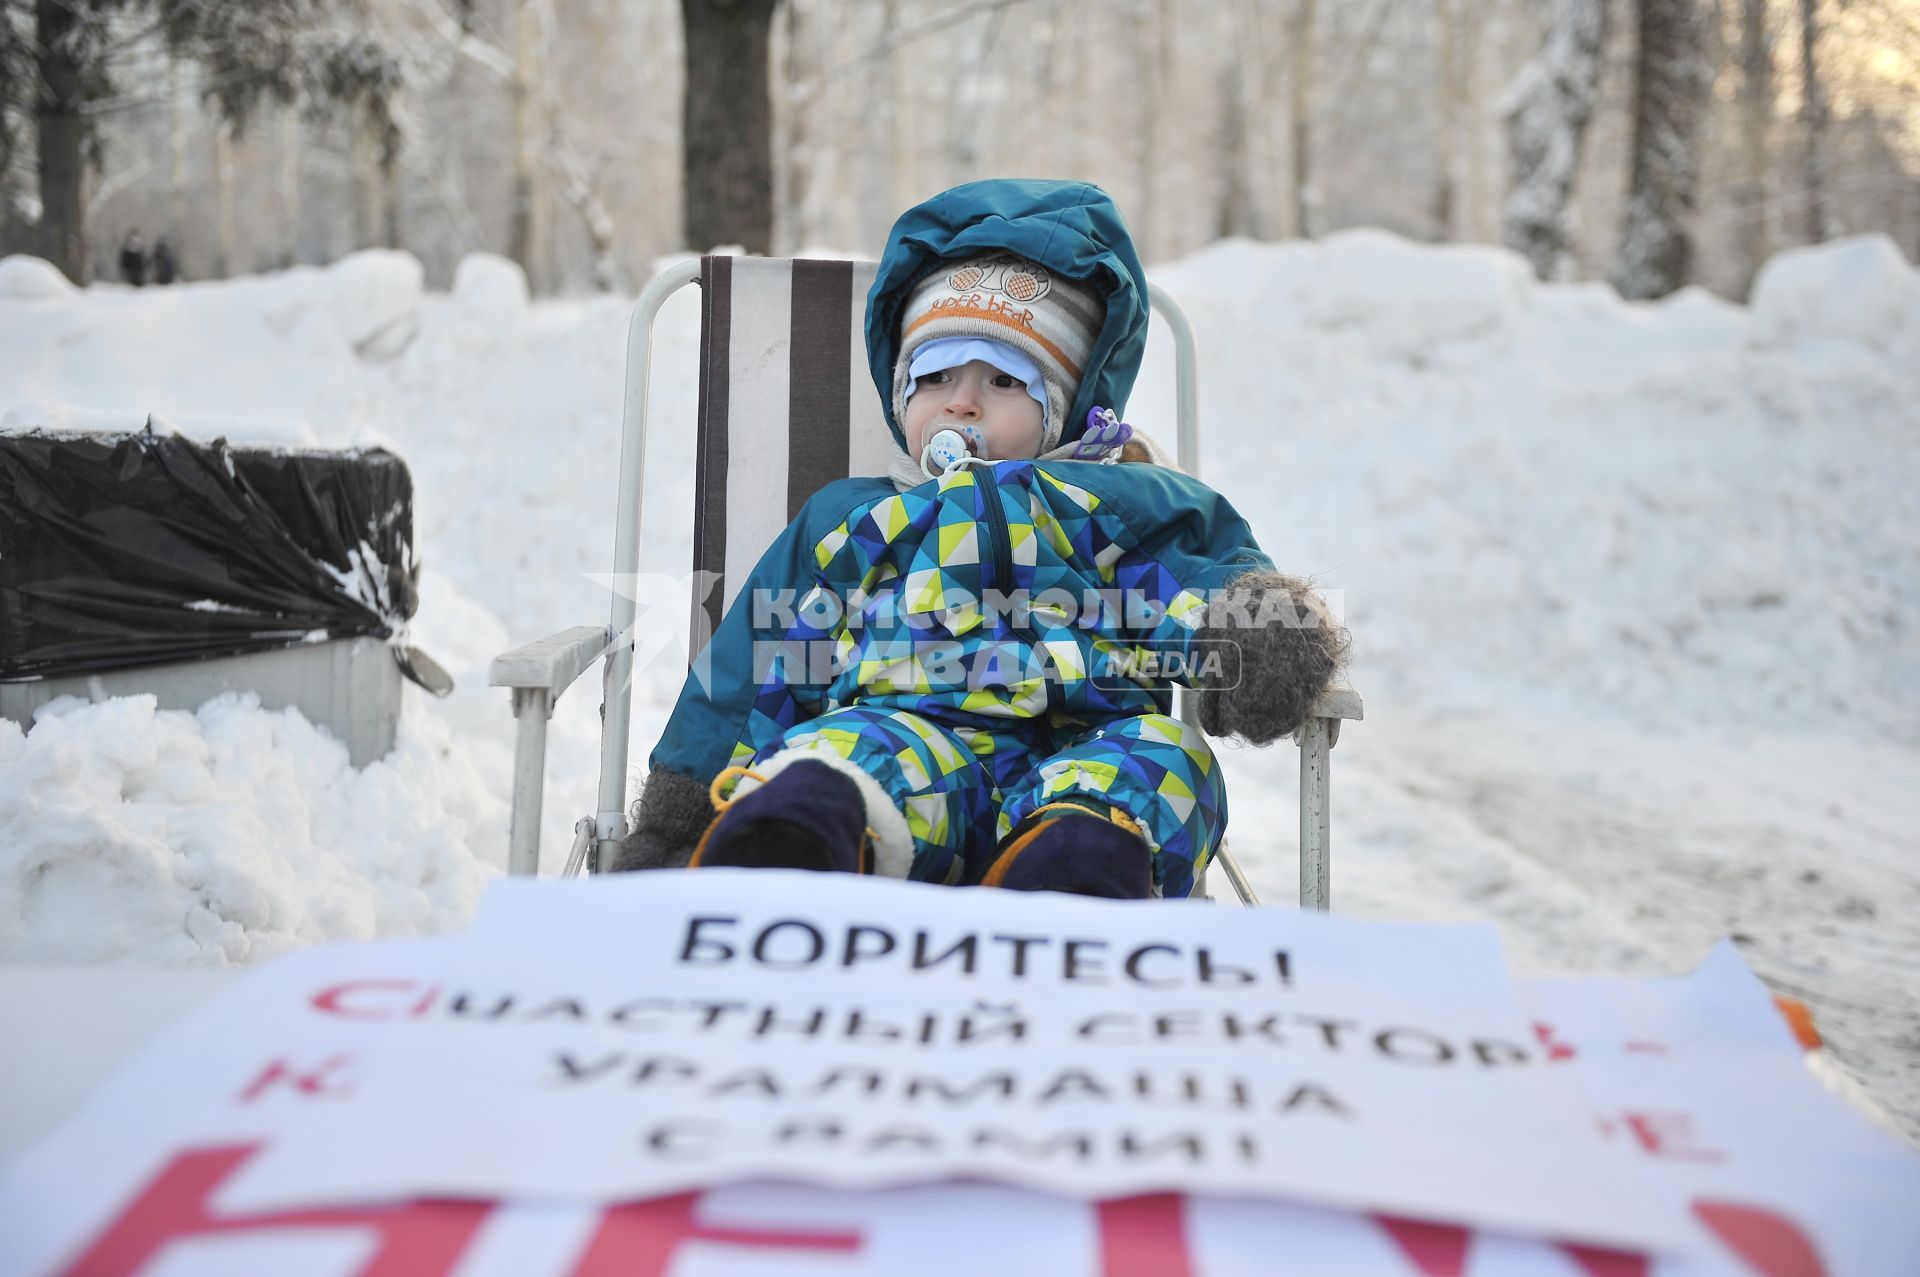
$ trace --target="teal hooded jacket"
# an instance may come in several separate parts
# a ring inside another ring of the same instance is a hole
[[[758,563],[694,665],[650,762],[702,782],[768,748],[795,725],[846,704],[880,704],[996,730],[1020,730],[1020,723],[1082,725],[1170,708],[1170,680],[1190,683],[1208,675],[1196,646],[1210,597],[1242,573],[1273,568],[1245,522],[1222,496],[1182,472],[1150,464],[1011,460],[962,470],[902,492],[887,478],[848,478],[816,492]],[[995,179],[959,186],[905,212],[895,224],[868,300],[866,335],[872,375],[883,405],[890,399],[900,311],[912,286],[944,259],[1003,248],[1096,288],[1108,307],[1066,424],[1065,440],[1075,439],[1094,405],[1122,412],[1144,354],[1150,308],[1144,270],[1111,197],[1092,184]],[[888,412],[889,425],[904,456],[904,434]]]
[[[1062,443],[1078,440],[1091,407],[1106,407],[1121,415],[1144,357],[1150,312],[1147,278],[1125,225],[1110,197],[1094,184],[1027,179],[995,179],[957,186],[907,211],[896,221],[869,296],[865,330],[871,373],[897,444],[906,447],[902,424],[894,420],[889,402],[900,343],[900,315],[912,286],[931,272],[938,261],[994,249],[1008,249],[1070,279],[1092,283],[1107,305],[1106,320],[1095,341],[1074,400],[1066,415]]]

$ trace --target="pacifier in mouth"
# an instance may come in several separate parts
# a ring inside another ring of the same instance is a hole
[[[987,445],[982,432],[969,422],[959,426],[939,429],[929,438],[922,452],[920,460],[922,471],[930,478],[940,478],[949,471],[970,461],[977,462],[989,460]]]

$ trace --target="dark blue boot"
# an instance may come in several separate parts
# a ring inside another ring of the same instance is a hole
[[[805,759],[791,763],[761,787],[728,802],[706,830],[689,867],[764,867],[859,873],[871,873],[872,859],[863,795],[853,780],[827,764]]]
[[[1036,810],[1009,837],[982,884],[1016,890],[1058,892],[1117,899],[1145,899],[1152,890],[1152,850],[1130,819],[1112,809],[1070,802],[1053,803]]]

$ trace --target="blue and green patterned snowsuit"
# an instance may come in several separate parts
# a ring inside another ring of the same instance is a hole
[[[1140,820],[1157,849],[1155,880],[1164,895],[1187,895],[1225,827],[1226,799],[1214,758],[1200,733],[1173,717],[1165,681],[1147,676],[1146,653],[1166,669],[1197,658],[1190,642],[1207,594],[1245,570],[1271,567],[1225,499],[1186,476],[1156,466],[1005,462],[958,472],[901,494],[882,480],[846,480],[821,490],[758,565],[711,644],[707,687],[689,679],[653,762],[701,777],[802,744],[824,743],[880,781],[904,813],[915,842],[912,878],[974,883],[990,866],[995,843],[1035,806],[1074,793],[1095,796]],[[1129,519],[1136,502],[1182,516]]]
[[[1165,675],[1191,669],[1203,656],[1192,642],[1209,594],[1244,572],[1273,567],[1229,503],[1198,481],[1160,466],[1073,461],[1007,461],[961,470],[901,493],[886,479],[844,479],[817,492],[756,567],[695,666],[651,763],[705,782],[727,765],[762,761],[792,746],[829,747],[876,779],[903,812],[914,843],[911,878],[945,883],[976,883],[991,865],[997,841],[1037,805],[1085,794],[1130,813],[1155,847],[1155,884],[1163,896],[1187,896],[1225,829],[1226,801],[1217,764],[1202,735],[1173,716]],[[1111,202],[1090,185],[999,181],[959,188],[904,216],[869,300],[868,337],[877,387],[889,398],[898,297],[933,260],[983,247],[1006,247],[1106,290],[1108,313],[1069,422],[1082,421],[1092,403],[1122,409],[1145,343],[1145,278]]]

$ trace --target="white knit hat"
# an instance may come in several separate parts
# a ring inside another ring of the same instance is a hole
[[[953,337],[976,337],[1009,344],[1033,359],[1045,381],[1046,405],[1042,453],[1058,446],[1066,417],[1105,316],[1104,303],[1087,283],[1066,279],[1030,260],[1002,250],[976,256],[944,262],[912,288],[902,309],[900,346],[895,365],[892,404],[895,420],[903,422],[914,351],[929,341]]]

